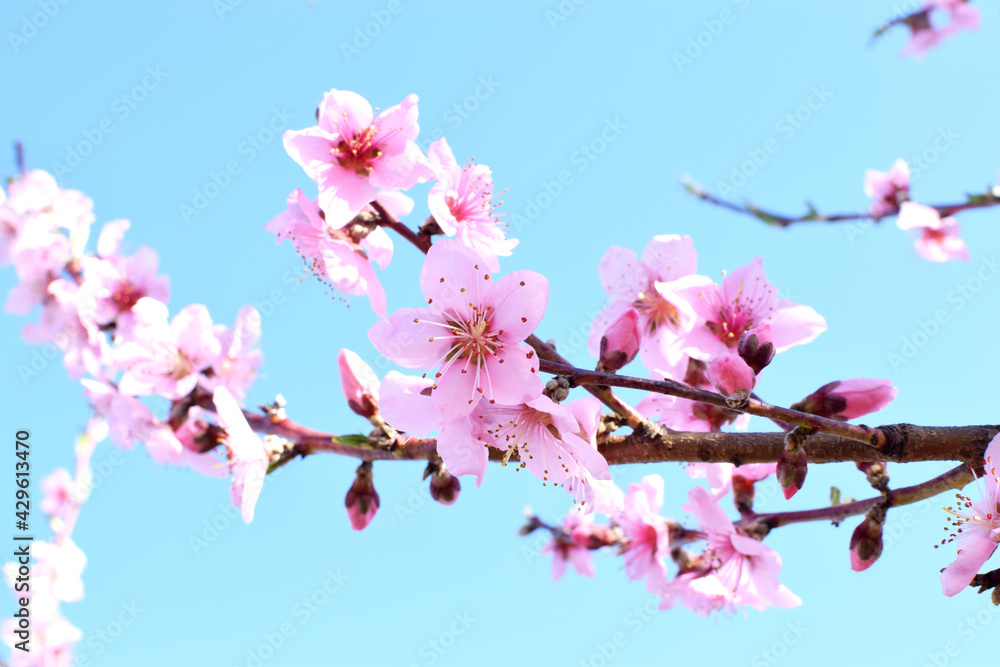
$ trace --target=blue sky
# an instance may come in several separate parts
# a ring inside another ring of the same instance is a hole
[[[862,173],[918,156],[924,163],[911,191],[918,202],[947,203],[996,183],[995,86],[984,85],[1000,39],[996,7],[985,4],[982,30],[953,37],[921,62],[898,57],[906,36],[896,31],[870,46],[869,33],[907,3],[669,3],[523,2],[495,3],[335,2],[130,4],[10,0],[0,9],[3,146],[23,140],[29,168],[61,169],[60,183],[91,195],[99,222],[129,218],[128,247],[153,246],[171,280],[170,311],[203,302],[217,322],[231,324],[243,304],[262,310],[265,363],[249,399],[260,404],[282,392],[295,421],[331,432],[362,431],[366,425],[343,404],[335,363],[341,346],[376,360],[365,333],[375,319],[364,299],[345,304],[314,281],[299,282],[301,259],[263,229],[294,187],[314,187],[281,147],[280,132],[310,126],[321,95],[332,87],[356,91],[382,109],[418,93],[422,144],[443,133],[457,156],[490,165],[521,243],[502,271],[531,268],[550,278],[550,304],[538,334],[584,366],[586,326],[604,302],[596,265],[609,244],[640,250],[654,234],[691,234],[702,273],[716,277],[761,255],[767,276],[783,295],[816,308],[830,326],[815,342],[782,354],[758,385],[766,400],[787,405],[828,381],[856,377],[892,378],[900,396],[876,421],[945,425],[989,423],[995,410],[988,373],[994,358],[998,281],[984,279],[998,249],[993,210],[960,216],[971,260],[934,266],[914,254],[911,238],[888,221],[870,228],[814,225],[781,230],[693,201],[678,184],[682,173],[713,189],[755,154],[761,164],[732,194],[786,211],[863,209]],[[569,575],[553,585],[539,542],[516,536],[525,504],[552,521],[566,512],[568,497],[510,469],[490,468],[481,489],[465,483],[459,503],[446,508],[428,500],[418,462],[375,466],[382,511],[365,532],[351,532],[342,503],[357,463],[328,455],[295,462],[265,486],[253,524],[243,525],[229,506],[228,483],[158,466],[143,451],[119,452],[103,442],[94,457],[100,479],[73,537],[88,556],[85,599],[63,610],[85,635],[77,653],[95,665],[254,665],[354,665],[651,664],[660,662],[730,664],[934,664],[935,656],[966,663],[994,656],[997,619],[986,599],[968,591],[950,599],[941,595],[938,571],[954,557],[953,549],[933,550],[945,524],[944,497],[889,513],[886,549],[877,565],[859,575],[849,569],[847,545],[854,524],[793,526],[776,531],[765,542],[784,556],[783,583],[805,600],[801,608],[705,620],[683,610],[647,613],[648,592],[626,579],[618,558],[599,555],[595,580]],[[16,372],[39,352],[20,341],[21,318],[4,315],[5,433],[31,428],[35,479],[72,461],[72,443],[89,415],[81,390],[55,361],[24,382]],[[859,499],[871,491],[851,464],[813,466],[804,490],[787,504],[772,486],[759,507],[801,509],[823,505],[833,484]],[[399,242],[393,264],[381,275],[392,309],[417,304],[420,255]],[[680,518],[690,482],[676,463],[618,468],[621,485],[656,471],[667,480],[666,512]],[[946,470],[947,464],[890,466],[893,486],[917,483]],[[414,226],[426,216],[425,186],[415,190]],[[0,151],[2,172],[14,174],[13,151]],[[10,268],[0,273],[0,290],[14,285]],[[947,317],[935,330],[928,322],[942,309]]]

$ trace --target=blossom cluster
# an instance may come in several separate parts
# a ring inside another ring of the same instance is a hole
[[[199,473],[215,477],[233,472],[234,499],[249,522],[253,504],[245,501],[242,491],[250,461],[267,461],[270,453],[261,440],[251,433],[237,405],[244,399],[264,358],[255,346],[261,334],[261,317],[253,307],[242,308],[232,328],[214,323],[206,307],[195,303],[169,315],[169,280],[158,273],[158,256],[152,248],[141,247],[129,254],[126,249],[127,220],[114,220],[102,226],[96,242],[96,252],[86,251],[94,217],[91,200],[80,192],[60,188],[52,176],[44,171],[31,171],[9,181],[6,192],[0,191],[0,262],[12,264],[19,280],[7,297],[6,310],[26,315],[38,308],[38,320],[24,326],[23,336],[28,342],[53,346],[59,350],[70,378],[79,379],[97,417],[105,421],[111,442],[122,449],[130,449],[140,442],[157,463],[189,467]],[[29,382],[39,371],[22,364],[18,369],[22,381]],[[220,444],[226,456],[215,454]]]
[[[902,230],[920,230],[920,235],[915,242],[915,249],[920,256],[930,261],[943,262],[953,259],[969,260],[969,254],[965,242],[960,236],[960,226],[953,216],[943,217],[936,208],[910,201],[910,170],[906,162],[899,158],[888,172],[866,171],[864,184],[865,192],[872,200],[868,210],[869,215],[876,220],[889,215],[898,214],[897,225]]]

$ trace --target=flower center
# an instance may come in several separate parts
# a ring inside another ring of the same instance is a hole
[[[341,139],[335,148],[331,150],[331,155],[336,155],[337,163],[344,168],[353,170],[357,175],[367,177],[372,170],[372,163],[382,155],[382,150],[373,144],[378,131],[373,126],[369,126],[362,131],[353,135],[350,139]]]

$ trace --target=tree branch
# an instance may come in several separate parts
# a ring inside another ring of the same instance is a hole
[[[808,213],[798,216],[790,216],[761,208],[752,203],[737,204],[724,200],[688,180],[682,183],[688,192],[697,198],[719,207],[744,215],[751,216],[771,225],[784,228],[796,223],[813,222],[827,223],[860,220],[873,220],[877,222],[884,218],[896,217],[899,213],[898,209],[876,219],[866,211],[850,213],[823,214],[814,209],[810,203]],[[991,190],[982,195],[969,195],[969,200],[963,203],[930,205],[944,218],[963,211],[1000,205],[1000,193]]]

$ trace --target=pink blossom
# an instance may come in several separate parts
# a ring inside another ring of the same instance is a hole
[[[709,485],[709,489],[716,500],[720,499],[732,490],[734,477],[740,477],[748,482],[760,481],[775,473],[776,463],[745,464],[740,466],[735,466],[730,463],[706,463],[697,462],[686,465],[686,473],[693,479],[705,478]]]
[[[363,530],[372,520],[376,514],[380,504],[379,495],[374,487],[371,462],[364,462],[357,468],[355,480],[345,496],[345,506],[353,530],[358,531]]]
[[[533,349],[522,343],[539,324],[548,301],[548,283],[545,277],[532,271],[518,271],[495,282],[483,259],[456,241],[446,239],[432,245],[423,264],[420,283],[429,308],[407,308],[397,311],[370,328],[368,336],[378,351],[402,366],[415,369],[440,367],[435,374],[431,396],[443,415],[456,418],[471,413],[481,397],[493,404],[516,405],[535,398],[541,393],[542,383],[538,375],[538,360]]]
[[[145,296],[133,306],[128,326],[120,332],[124,339],[114,350],[114,363],[125,372],[119,383],[119,390],[126,395],[158,394],[170,399],[179,399],[191,392],[199,382],[200,375],[218,361],[221,346],[213,328],[211,318],[205,306],[198,304],[188,306],[182,310],[168,323],[168,312],[165,304]]]
[[[132,257],[123,257],[117,254],[121,236],[128,227],[128,221],[120,220],[105,225],[97,247],[104,251],[101,257],[87,256],[82,258],[80,262],[84,279],[81,288],[81,312],[100,325],[109,324],[120,314],[131,310],[141,297],[147,296],[165,303],[169,295],[169,278],[157,275],[158,259],[157,253],[149,247],[140,247]]]
[[[368,418],[378,413],[378,406],[380,382],[372,369],[353,351],[346,349],[341,349],[338,358],[338,363],[342,389],[350,408],[358,415]]]
[[[691,502],[683,508],[694,514],[706,536],[708,543],[706,555],[710,555],[711,563],[710,575],[718,580],[730,596],[732,604],[751,606],[760,611],[769,606],[787,608],[800,605],[802,600],[778,581],[782,561],[778,554],[758,541],[739,532],[709,492],[702,487],[696,487],[687,494]]]
[[[59,468],[42,480],[42,490],[45,495],[41,503],[41,510],[49,516],[64,519],[80,502],[77,492],[75,480],[66,468]]]
[[[163,464],[181,465],[185,450],[169,425],[163,423],[154,416],[150,409],[134,397],[125,395],[111,384],[83,378],[81,381],[96,413],[106,419],[112,444],[123,449],[131,449],[137,441],[145,444],[150,455],[156,462]]]
[[[544,394],[519,406],[496,405],[483,401],[478,404],[468,419],[461,420],[443,429],[438,438],[438,453],[454,474],[475,474],[479,485],[485,472],[488,457],[485,447],[490,446],[507,452],[504,463],[516,452],[520,461],[519,468],[527,469],[546,484],[562,485],[584,503],[588,496],[582,490],[591,479],[610,480],[610,470],[606,461],[597,451],[594,440],[601,404],[591,396],[566,404],[556,404]]]
[[[965,241],[960,238],[960,227],[954,217],[942,218],[935,208],[911,202],[906,202],[902,204],[896,224],[902,229],[921,229],[921,235],[914,244],[918,254],[929,261],[942,262],[952,259],[970,260]]]
[[[967,587],[1000,543],[1000,476],[996,467],[1000,461],[1000,433],[990,441],[984,456],[984,474],[985,488],[980,482],[981,500],[974,501],[960,494],[956,494],[959,501],[958,509],[949,507],[945,510],[954,516],[951,522],[953,531],[948,540],[943,540],[942,544],[957,540],[959,546],[956,560],[942,571],[942,586],[945,596],[954,596]]]
[[[763,272],[761,259],[757,257],[749,264],[735,270],[724,278],[723,285],[691,286],[679,290],[680,297],[688,300],[697,314],[698,322],[678,343],[679,347],[696,359],[708,360],[718,355],[734,351],[742,334],[749,329],[769,324],[776,352],[780,353],[796,345],[810,342],[826,329],[826,321],[813,309],[779,297],[775,289],[767,280]]]
[[[591,560],[588,545],[593,514],[585,512],[581,507],[576,506],[567,514],[558,533],[553,535],[553,539],[542,549],[542,553],[553,553],[552,581],[558,581],[565,572],[568,563],[572,563],[577,573],[593,578],[594,572],[594,566]]]
[[[869,209],[869,216],[878,219],[897,212],[901,204],[909,199],[909,188],[910,172],[907,163],[902,159],[898,159],[893,165],[889,172],[880,172],[873,170],[868,170],[865,175],[864,191],[867,196],[873,199]]]
[[[756,377],[754,372],[740,356],[735,354],[721,354],[713,359],[709,366],[709,379],[718,392],[725,398],[730,407],[737,407],[749,399],[756,382]]]
[[[641,333],[639,329],[639,314],[634,308],[630,308],[610,325],[601,338],[599,356],[601,367],[605,372],[615,373],[633,360],[639,351],[641,343]]]
[[[595,357],[599,355],[601,337],[611,324],[624,314],[629,308],[634,308],[639,316],[638,327],[644,339],[640,352],[643,363],[649,368],[659,368],[676,363],[678,355],[670,350],[671,344],[695,325],[696,315],[682,293],[684,287],[702,287],[711,283],[708,279],[694,274],[697,264],[691,238],[687,236],[661,235],[653,238],[645,248],[640,260],[632,250],[612,246],[604,255],[599,266],[600,275],[609,303],[593,321],[588,342],[588,351]]]
[[[48,283],[49,296],[44,304],[39,322],[25,325],[22,334],[25,341],[31,344],[53,343],[64,353],[63,362],[70,377],[76,379],[87,373],[99,378],[111,363],[111,348],[104,336],[91,318],[81,318],[81,304],[80,291],[76,284],[68,280],[59,279]]]
[[[390,107],[375,118],[370,104],[358,94],[334,89],[325,94],[319,106],[317,125],[298,131],[287,131],[284,135],[284,145],[289,154],[319,186],[319,204],[333,229],[339,229],[348,223],[368,204],[375,199],[379,190],[409,189],[417,183],[435,179],[434,171],[414,141],[419,131],[417,106],[418,96],[410,94],[401,104]]]
[[[423,377],[406,376],[396,371],[390,371],[383,379],[379,387],[379,410],[383,418],[396,430],[413,435],[427,435],[443,426],[444,421],[430,396],[433,381]],[[452,470],[458,474],[468,474]]]
[[[222,325],[215,325],[214,334],[220,344],[221,353],[212,364],[211,374],[202,374],[198,384],[211,393],[217,386],[224,385],[239,403],[243,402],[249,389],[256,377],[257,371],[263,361],[263,354],[261,350],[254,347],[261,337],[261,315],[253,306],[244,306],[238,313],[232,330]]]
[[[830,418],[852,419],[879,411],[887,406],[897,396],[897,389],[891,386],[891,381],[867,378],[858,378],[842,381],[835,381],[824,385],[804,399],[792,405],[793,409]]]
[[[253,520],[255,507],[263,486],[270,460],[269,453],[262,440],[250,428],[245,417],[230,392],[222,385],[215,389],[213,396],[219,423],[227,431],[225,441],[232,479],[231,496],[234,506],[240,509],[243,520],[248,524]]]
[[[625,494],[623,511],[615,516],[615,521],[623,530],[626,540],[623,552],[627,577],[633,580],[647,578],[646,585],[651,592],[657,592],[666,584],[667,576],[666,558],[670,552],[670,528],[666,519],[659,514],[663,503],[664,480],[658,475],[648,475],[638,484],[630,484]]]
[[[358,241],[346,231],[331,225],[326,221],[316,201],[308,199],[299,188],[289,194],[287,211],[278,215],[265,225],[265,229],[275,234],[278,242],[289,239],[312,272],[318,279],[345,294],[357,296],[368,296],[374,312],[382,318],[386,311],[386,299],[384,290],[375,274],[371,261],[375,261],[383,270],[389,263],[393,253],[392,241],[383,229],[375,227]]]
[[[428,158],[437,175],[438,180],[428,194],[428,206],[437,224],[446,235],[455,237],[464,245],[483,257],[491,271],[500,271],[497,256],[508,256],[519,241],[505,238],[503,227],[493,214],[493,183],[490,168],[484,165],[470,164],[463,168],[459,167],[446,140],[442,138],[431,144],[428,150]]]

